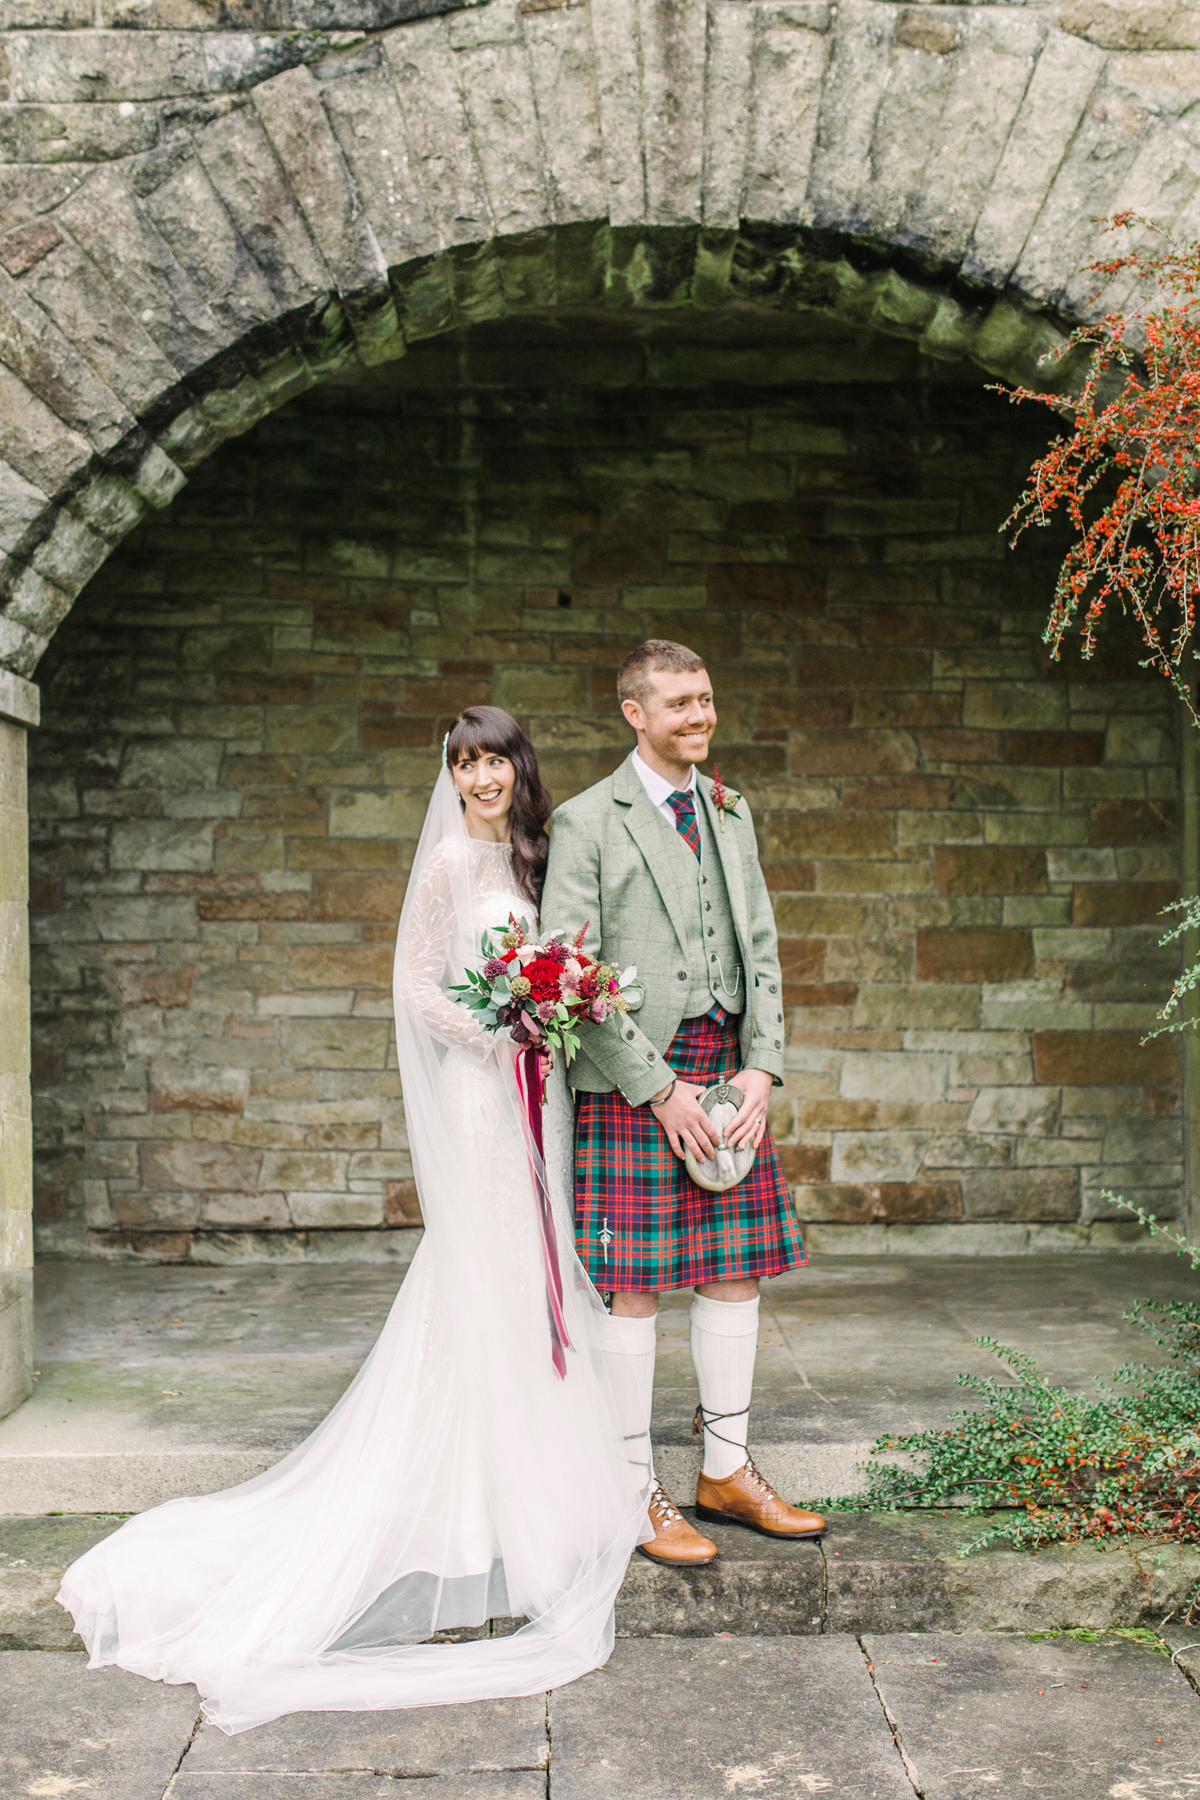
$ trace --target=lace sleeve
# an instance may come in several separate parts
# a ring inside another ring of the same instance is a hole
[[[433,1037],[444,1045],[465,1049],[483,1063],[492,1058],[505,1034],[489,1033],[468,1009],[448,996],[442,984],[460,978],[462,971],[448,969],[449,950],[456,935],[456,917],[450,879],[444,858],[434,854],[421,876],[398,953],[394,986],[394,1003],[398,1012],[402,1007],[418,1014]]]

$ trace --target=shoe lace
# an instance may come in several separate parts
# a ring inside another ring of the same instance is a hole
[[[681,1520],[682,1516],[666,1494],[660,1482],[656,1481],[652,1484],[649,1503],[649,1511],[656,1521],[666,1524],[674,1520]]]
[[[757,1468],[752,1458],[748,1454],[744,1470],[750,1484],[771,1498],[778,1498],[776,1491]]]

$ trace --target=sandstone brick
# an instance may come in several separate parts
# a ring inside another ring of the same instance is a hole
[[[1016,929],[959,927],[951,930],[918,930],[916,934],[916,967],[918,979],[933,981],[995,981],[1025,977],[1033,974],[1035,965],[1031,932]]]
[[[838,1132],[835,1136],[830,1174],[834,1182],[913,1181],[917,1176],[930,1136],[928,1131]]]
[[[355,749],[357,745],[358,725],[354,707],[348,704],[271,705],[266,708],[266,744],[269,752],[310,754]]]
[[[908,732],[864,729],[801,729],[792,732],[789,748],[789,768],[796,773],[888,774],[915,770],[918,765],[917,744]]]
[[[776,857],[887,857],[894,852],[894,822],[881,812],[839,810],[831,813],[809,812],[793,815],[777,813],[772,816],[768,831],[767,854]]]
[[[129,1005],[147,1005],[176,1008],[186,1006],[190,997],[195,975],[195,965],[190,963],[173,967],[158,968],[127,964],[119,965],[116,970],[116,977],[122,1000]]]
[[[814,895],[786,895],[777,897],[774,904],[777,927],[781,936],[800,937],[839,935],[860,935],[881,930],[884,923],[883,903]]]
[[[307,919],[309,909],[308,894],[301,892],[265,893],[229,896],[202,896],[198,902],[198,911],[200,919],[208,921]]]
[[[1073,1168],[968,1170],[962,1176],[963,1215],[966,1220],[1001,1219],[1032,1221],[1070,1220],[1080,1217],[1079,1172]]]
[[[298,947],[288,953],[288,976],[293,986],[308,988],[330,988],[357,987],[390,988],[394,953],[388,944],[348,944],[323,947]]]
[[[1063,729],[1068,725],[1068,701],[1065,691],[1048,683],[968,681],[965,686],[962,719],[965,726],[988,730]]]
[[[1051,731],[1033,732],[1009,731],[1004,734],[1003,758],[1007,763],[1030,764],[1052,767],[1076,767],[1097,765],[1104,760],[1105,742],[1103,733],[1090,731]]]
[[[1151,845],[1173,843],[1177,830],[1177,810],[1170,801],[1148,801],[1144,803],[1116,801],[1103,801],[1092,807],[1089,817],[1087,840],[1091,845]]]
[[[261,1157],[259,1150],[203,1141],[146,1142],[141,1148],[141,1173],[144,1188],[153,1191],[216,1189],[253,1193],[259,1186],[258,1174]]]
[[[1132,882],[1110,883],[1090,882],[1076,885],[1073,890],[1072,923],[1083,927],[1123,926],[1153,923],[1160,919],[1164,907],[1179,897],[1178,882]],[[1164,930],[1171,920],[1163,921]]]
[[[1037,1081],[1044,1084],[1081,1086],[1144,1085],[1176,1086],[1179,1081],[1180,1048],[1173,1038],[1159,1039],[1143,1046],[1137,1032],[1068,1032],[1045,1030],[1033,1034],[1034,1067]]]
[[[341,1069],[379,1069],[385,1066],[391,1029],[389,1022],[338,1018],[305,1020],[285,1019],[279,1023],[279,1039],[289,1065],[296,1068]]]
[[[853,1007],[858,989],[854,984],[842,983],[795,983],[785,982],[783,992],[785,1006],[808,1008],[828,1007],[837,1008]]]
[[[842,790],[842,802],[847,808],[938,809],[949,806],[953,784],[950,777],[919,775],[865,776],[845,783]]]
[[[790,1183],[813,1182],[822,1182],[828,1179],[830,1155],[828,1147],[796,1145],[782,1145],[776,1147],[786,1180]]]
[[[940,607],[913,605],[866,606],[862,616],[862,636],[864,644],[939,646],[968,645],[979,642],[980,621]]]
[[[912,689],[924,687],[931,677],[927,655],[911,650],[871,651],[848,652],[805,647],[797,655],[797,677],[802,685],[816,690],[854,688]]]
[[[811,892],[815,884],[814,866],[810,863],[778,862],[765,862],[762,868],[768,890],[786,892]]]
[[[296,1226],[323,1228],[368,1227],[382,1225],[384,1217],[384,1204],[382,1196],[300,1190],[287,1193],[287,1204],[292,1221]]]
[[[1038,894],[1047,892],[1046,857],[1042,850],[995,846],[959,847],[938,845],[934,850],[934,865],[938,891],[947,894]]]
[[[781,936],[779,940],[779,952],[781,968],[785,982],[805,982],[819,979],[825,961],[826,941],[822,938],[798,938]]]
[[[283,1193],[259,1193],[204,1194],[200,1201],[198,1222],[201,1226],[221,1230],[284,1230],[291,1222]]]
[[[854,712],[854,697],[850,692],[814,694],[806,692],[801,700],[795,692],[788,690],[766,691],[760,696],[755,715],[755,722],[759,730],[765,731],[778,729],[789,730],[796,725],[797,717],[802,717],[806,729],[835,729],[851,725]]]
[[[399,919],[407,878],[401,873],[367,872],[355,873],[319,870],[314,874],[311,910],[311,917],[317,921],[378,920],[393,922]]]
[[[854,1018],[855,1027],[910,1029],[914,1028],[951,1030],[959,1027],[974,1028],[979,1022],[980,999],[978,987],[974,985],[935,984],[927,986],[908,983],[869,983],[858,987]]]
[[[965,1127],[970,1132],[1046,1136],[1056,1132],[1059,1115],[1059,1094],[1058,1089],[1024,1085],[1011,1087],[995,1086],[981,1088],[972,1104]]]
[[[424,1222],[415,1180],[392,1180],[385,1183],[385,1200],[384,1223],[390,1227],[422,1227]]]
[[[795,568],[747,564],[725,563],[712,568],[708,577],[709,603],[714,606],[759,611],[782,611],[801,616],[817,612],[823,604],[825,584],[822,572],[808,572]]]
[[[196,1067],[163,1062],[152,1066],[150,1102],[152,1112],[240,1114],[248,1092],[249,1080],[247,1071],[235,1068]]]

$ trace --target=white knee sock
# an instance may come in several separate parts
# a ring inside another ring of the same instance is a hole
[[[759,1298],[741,1302],[719,1301],[696,1295],[690,1308],[690,1346],[705,1415],[723,1414],[704,1429],[704,1473],[717,1480],[734,1473],[747,1459],[748,1415],[756,1356]]]
[[[606,1358],[616,1402],[619,1428],[624,1438],[629,1461],[647,1482],[653,1480],[653,1457],[650,1434],[657,1333],[657,1317],[640,1318],[611,1315],[609,1319],[609,1345]]]

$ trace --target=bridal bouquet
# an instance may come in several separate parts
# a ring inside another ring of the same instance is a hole
[[[643,990],[633,966],[622,972],[589,956],[582,947],[587,925],[568,943],[565,932],[554,932],[542,944],[530,940],[528,922],[510,915],[507,924],[485,930],[481,942],[482,970],[467,969],[465,982],[449,989],[458,1002],[474,1010],[489,1030],[510,1026],[514,1041],[523,1046],[534,1040],[525,1020],[535,1021],[551,1048],[562,1049],[568,1066],[581,1042],[576,1027],[586,1021],[601,1023],[613,1014],[633,1010],[641,1004]]]

